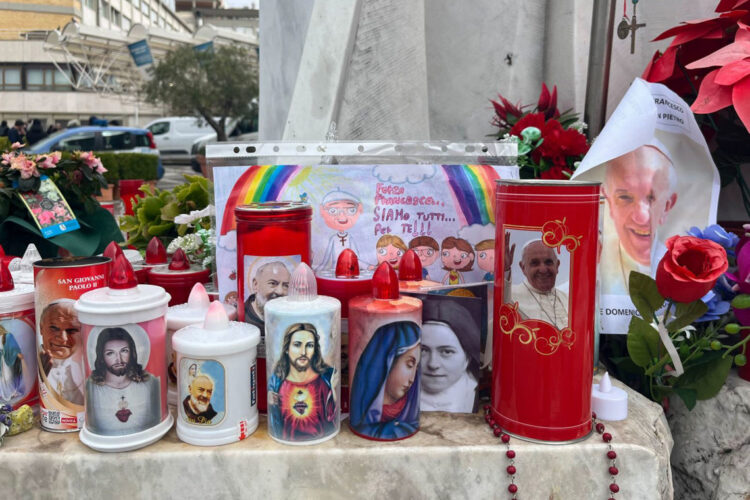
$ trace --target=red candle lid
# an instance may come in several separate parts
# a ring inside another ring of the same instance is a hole
[[[117,256],[125,254],[122,249],[116,242],[112,241],[105,249],[102,256],[110,258],[114,262]]]
[[[110,272],[109,281],[109,288],[117,290],[136,288],[138,284],[134,271],[131,264],[124,255],[118,255],[115,259]]]
[[[335,271],[335,276],[338,278],[355,278],[359,276],[360,272],[358,262],[358,258],[356,254],[353,250],[346,248],[339,254]]]
[[[0,247],[0,257],[5,257],[6,255],[4,250],[1,244]]]
[[[377,299],[399,299],[399,285],[397,276],[395,270],[389,263],[384,261],[376,268],[372,281],[373,297]]]
[[[146,251],[145,261],[147,265],[152,265],[167,264],[167,253],[165,248],[161,241],[158,237],[154,236],[149,242]]]
[[[5,292],[10,291],[14,289],[14,284],[12,276],[9,270],[5,261],[0,260],[0,292]]]
[[[405,252],[400,261],[398,270],[399,280],[406,281],[418,281],[422,280],[422,266],[419,257],[413,249],[410,249]]]
[[[169,264],[168,269],[174,271],[178,271],[189,270],[191,266],[184,251],[180,248],[173,254],[171,262]]]

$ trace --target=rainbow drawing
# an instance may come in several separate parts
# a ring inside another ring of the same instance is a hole
[[[227,200],[224,211],[220,234],[223,235],[236,228],[234,210],[236,206],[255,202],[278,201],[278,197],[282,193],[289,183],[304,167],[297,165],[256,165],[248,168],[236,181]]]
[[[495,168],[489,165],[441,165],[450,186],[454,202],[460,223],[457,227],[462,227],[474,224],[487,225],[495,222],[494,208],[495,204],[495,184],[500,177]]]

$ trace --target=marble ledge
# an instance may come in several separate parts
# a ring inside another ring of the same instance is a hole
[[[173,428],[161,441],[143,449],[121,454],[104,454],[92,451],[80,443],[77,434],[54,434],[35,429],[7,439],[0,451],[0,481],[4,498],[74,498],[78,500],[105,496],[121,498],[301,498],[307,499],[399,498],[472,499],[508,498],[505,447],[491,433],[482,416],[424,413],[420,432],[411,438],[393,443],[372,442],[353,435],[344,421],[339,436],[316,446],[291,447],[276,443],[267,435],[264,415],[258,430],[244,441],[220,447],[196,447],[179,442]],[[514,439],[510,442],[516,453],[518,499],[607,498],[609,479],[606,445],[596,433],[583,442],[569,445],[541,445]],[[661,407],[630,391],[630,415],[626,421],[607,423],[618,458],[620,499],[670,499],[673,495],[669,457],[673,442]]]

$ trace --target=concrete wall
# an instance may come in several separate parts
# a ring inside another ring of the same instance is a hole
[[[305,39],[314,1],[304,0],[289,0],[281,2],[274,0],[260,0],[259,30],[262,35],[261,49],[259,53],[259,116],[259,140],[278,139],[282,136],[296,81]]]
[[[391,122],[400,120],[399,106],[407,110],[422,98],[391,90],[404,86],[412,86],[421,67],[414,56],[418,51],[412,44],[424,29],[429,137],[435,139],[482,139],[495,131],[490,124],[493,114],[489,100],[500,93],[514,102],[535,103],[543,81],[558,86],[560,109],[572,108],[582,114],[584,107],[591,19],[594,0],[536,0],[524,2],[497,0],[474,0],[470,2],[454,2],[450,0],[360,0],[361,7],[343,89],[340,93],[338,118],[340,139],[359,137],[413,139],[414,130]],[[346,38],[333,36],[338,30],[324,19],[309,22],[313,2],[282,2],[262,0],[260,12],[261,39],[260,138],[281,139],[292,101],[291,96],[309,28],[332,34],[328,47],[319,47],[318,51],[330,50],[333,43],[346,43]],[[666,47],[668,42],[650,43],[658,34],[681,21],[712,16],[717,0],[661,0],[657,2],[638,2],[638,21],[647,25],[636,32],[636,55],[629,54],[630,41],[614,38],[612,70],[608,96],[608,114],[612,112],[634,78],[641,74],[655,50]],[[403,13],[421,7],[424,11],[424,28]],[[314,136],[323,137],[328,127],[321,122]],[[622,19],[622,2],[617,0],[616,23]],[[402,71],[387,73],[378,70],[401,67]],[[357,105],[368,110],[357,119]],[[307,50],[308,57],[316,58],[316,50]],[[302,120],[306,114],[298,112],[293,119]],[[632,14],[632,2],[627,1],[628,15]],[[313,90],[317,82],[308,80],[307,84]],[[379,106],[385,117],[376,116]],[[355,121],[347,121],[345,110]]]

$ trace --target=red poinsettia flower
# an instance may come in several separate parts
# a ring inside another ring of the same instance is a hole
[[[721,0],[716,10],[721,15],[716,18],[691,21],[670,29],[658,36],[654,41],[675,37],[663,55],[657,52],[642,76],[648,81],[663,83],[679,94],[685,96],[691,95],[693,87],[700,87],[698,95],[691,107],[694,112],[700,114],[712,113],[732,105],[746,128],[750,131],[750,25],[750,0]]]
[[[551,93],[545,83],[542,83],[542,89],[536,110],[544,114],[545,119],[557,118],[561,115],[557,107],[557,90],[555,84]]]

